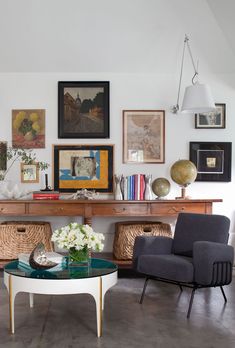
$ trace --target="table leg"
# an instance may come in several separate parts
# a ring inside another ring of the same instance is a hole
[[[14,333],[14,304],[15,296],[13,296],[12,281],[12,277],[10,274],[8,279],[9,281],[9,299],[9,308],[10,324],[10,331],[13,335]]]
[[[96,308],[97,326],[97,337],[101,337],[102,335],[102,277],[100,277],[99,280],[99,288],[98,295],[96,299]]]
[[[34,304],[34,295],[35,294],[31,293],[30,292],[29,297],[30,308],[33,308]]]

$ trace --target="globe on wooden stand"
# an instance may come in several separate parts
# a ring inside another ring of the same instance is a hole
[[[162,177],[155,179],[152,184],[152,190],[159,200],[160,198],[167,196],[170,191],[170,182],[165,178]]]
[[[197,176],[197,171],[196,167],[193,162],[192,162],[188,160],[178,160],[172,165],[170,173],[171,175],[172,180],[178,184],[181,188],[181,197],[176,197],[176,199],[187,199],[186,194],[186,187],[193,182],[194,182]]]

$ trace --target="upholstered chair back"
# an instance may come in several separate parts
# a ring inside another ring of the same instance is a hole
[[[227,217],[220,215],[208,215],[204,214],[184,213],[180,213],[177,220],[173,242],[172,253],[185,256],[192,257],[193,243],[197,241],[208,241],[220,243],[227,244],[229,235],[229,231],[230,221]]]

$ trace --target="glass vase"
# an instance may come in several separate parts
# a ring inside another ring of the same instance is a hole
[[[70,267],[76,266],[74,267],[82,267],[80,266],[88,267],[89,265],[89,260],[90,256],[89,253],[89,249],[86,247],[84,247],[84,248],[80,250],[76,250],[75,248],[69,248],[68,263]]]

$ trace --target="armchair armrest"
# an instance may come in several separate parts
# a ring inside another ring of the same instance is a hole
[[[154,255],[161,254],[170,254],[172,249],[172,243],[173,239],[168,237],[158,236],[138,236],[140,237],[136,237],[134,245],[133,254],[133,261],[132,265],[135,270],[137,266],[137,261],[139,256],[144,254],[147,255],[156,254]]]
[[[204,285],[217,285],[217,281],[219,283],[223,282],[219,285],[224,285],[231,282],[231,276],[232,268],[234,257],[234,250],[232,246],[219,243],[204,241],[199,241],[194,243],[193,250],[193,261],[195,273],[194,274],[194,280],[197,284]],[[216,270],[216,280],[214,275],[213,270],[215,266],[215,263],[219,263]]]

